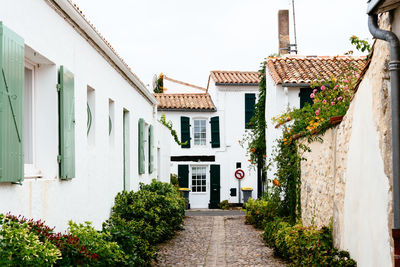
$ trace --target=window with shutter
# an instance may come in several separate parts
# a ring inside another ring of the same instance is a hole
[[[0,78],[0,182],[10,182],[19,183],[23,181],[24,171],[23,138],[23,110],[24,98],[24,39],[6,27],[0,21],[0,65],[1,69]]]
[[[190,118],[188,117],[183,117],[182,115],[181,120],[181,142],[187,142],[186,144],[181,146],[183,148],[190,148]]]
[[[59,73],[59,120],[60,142],[60,154],[59,158],[60,168],[60,178],[63,179],[75,178],[75,124],[74,101],[74,74],[68,70],[64,66],[60,66]]]
[[[211,144],[212,148],[219,148],[220,146],[220,137],[219,122],[219,118],[217,115],[216,117],[212,117],[210,121],[211,125]]]
[[[313,104],[313,100],[310,96],[313,91],[313,89],[311,88],[300,88],[299,96],[300,98],[300,108],[303,108],[306,103],[310,103],[311,105]]]
[[[149,144],[149,173],[153,173],[154,169],[154,138],[153,127],[151,124],[149,127],[149,138],[148,136]]]
[[[139,157],[138,155],[139,165],[139,174],[144,174],[145,172],[145,150],[144,146],[145,140],[145,123],[144,119],[140,118],[139,120],[138,127],[138,136],[139,134],[138,143],[139,152],[138,150]]]
[[[187,165],[178,165],[178,181],[179,187],[184,188],[189,188],[189,166]]]
[[[249,123],[251,122],[251,118],[254,116],[255,104],[256,97],[255,94],[251,94],[247,93],[245,95],[245,128],[248,129],[253,128],[253,126]]]

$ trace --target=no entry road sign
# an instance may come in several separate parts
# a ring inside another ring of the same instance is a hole
[[[244,171],[241,169],[239,169],[235,171],[235,178],[239,180],[243,179],[245,175]]]

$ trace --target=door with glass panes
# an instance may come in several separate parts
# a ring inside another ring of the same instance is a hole
[[[190,202],[191,208],[208,208],[209,199],[209,170],[208,166],[197,165],[190,167],[190,179],[189,183],[191,186],[190,198]]]

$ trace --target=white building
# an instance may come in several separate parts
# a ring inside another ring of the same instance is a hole
[[[159,144],[169,144],[165,140],[168,133],[165,127],[158,124],[156,116],[156,99],[109,44],[70,1],[60,0],[6,0],[0,10],[0,63],[3,73],[0,82],[0,213],[10,212],[44,220],[60,229],[64,229],[69,219],[82,222],[91,220],[97,228],[109,215],[115,195],[122,190],[136,190],[140,182],[149,182],[153,178],[169,180],[169,150],[161,148]],[[164,139],[158,140],[157,135]]]
[[[167,119],[173,121],[173,126],[182,141],[188,141],[187,145],[181,147],[172,140],[171,149],[171,173],[178,174],[181,187],[191,188],[190,199],[191,208],[215,208],[220,201],[227,200],[231,203],[243,203],[243,194],[239,197],[239,184],[234,175],[237,169],[241,169],[245,172],[245,176],[241,181],[241,187],[253,187],[252,197],[257,197],[258,190],[257,179],[257,170],[250,164],[246,155],[246,146],[242,147],[239,141],[243,139],[248,122],[253,115],[259,81],[257,72],[223,71],[211,71],[208,88],[206,92],[200,88],[195,88],[188,83],[186,88],[182,88],[182,81],[175,87],[170,83],[163,85],[167,89],[166,93],[155,95],[159,103],[159,117],[164,111]],[[197,89],[197,93],[192,92]],[[181,89],[179,93],[177,88]]]
[[[278,117],[290,109],[295,108],[302,108],[307,102],[312,104],[312,99],[309,97],[313,90],[310,85],[316,78],[321,77],[327,78],[338,75],[347,66],[350,61],[354,61],[359,66],[363,66],[365,62],[364,57],[360,57],[338,56],[334,57],[330,56],[308,56],[284,55],[281,57],[269,57],[266,61],[266,85],[267,91],[265,115],[266,117],[266,140],[267,160],[272,160],[274,148],[277,140],[281,138],[282,130],[278,124],[274,123],[272,118]],[[275,178],[276,166],[271,164],[266,176],[270,180]]]

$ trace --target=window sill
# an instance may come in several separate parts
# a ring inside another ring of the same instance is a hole
[[[34,167],[33,164],[25,164],[24,169],[24,179],[33,179],[42,178],[43,176],[42,172]]]
[[[24,174],[24,179],[35,179],[44,177],[41,175],[43,174]]]

